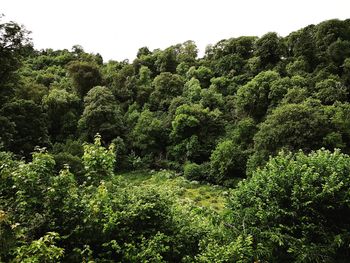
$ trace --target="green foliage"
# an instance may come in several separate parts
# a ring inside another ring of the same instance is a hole
[[[0,64],[0,102],[1,104],[7,101],[13,96],[14,88],[13,86],[18,83],[18,76],[16,72],[20,67],[22,58],[26,51],[31,49],[30,39],[28,36],[28,31],[23,27],[14,22],[2,22],[3,15],[1,13],[0,18],[0,55],[1,59]]]
[[[70,93],[66,90],[52,89],[47,96],[44,97],[42,103],[45,110],[48,116],[49,123],[48,127],[49,133],[54,140],[58,140],[62,141],[68,136],[76,133],[78,117],[80,114],[80,101],[78,97],[74,94]]]
[[[207,244],[203,242],[201,245],[203,246],[203,250],[200,255],[196,258],[196,262],[205,263],[209,263],[213,262],[217,263],[224,262],[233,262],[237,263],[252,262],[254,258],[253,236],[249,235],[245,237],[239,235],[237,239],[225,245],[219,244],[214,241]]]
[[[210,159],[210,164],[212,172],[212,176],[213,180],[217,183],[221,183],[226,180],[231,179],[237,177],[244,177],[245,173],[245,165],[247,157],[246,155],[239,145],[237,145],[231,140],[226,140],[221,142],[220,142],[212,153]]]
[[[187,98],[190,102],[194,103],[198,103],[200,101],[201,97],[201,93],[202,89],[199,80],[195,78],[191,78],[190,80],[185,83],[183,93],[183,97]]]
[[[350,41],[337,39],[338,40],[329,45],[328,50],[329,55],[334,63],[339,66],[342,65],[345,59],[350,56]]]
[[[317,50],[315,40],[315,25],[311,25],[290,34],[286,39],[287,46],[294,58],[299,58],[295,61],[300,61],[296,63],[301,63],[307,68],[303,68],[303,71],[309,72],[315,68],[317,60],[317,56],[316,54]]]
[[[328,112],[327,108],[321,105],[319,101],[309,100],[299,104],[290,104],[282,105],[274,110],[267,118],[264,122],[260,124],[259,131],[254,135],[255,148],[255,152],[250,161],[250,170],[252,171],[267,160],[268,156],[276,154],[279,150],[284,149],[295,151],[302,149],[307,152],[324,147],[332,148],[334,145],[326,144],[324,138],[326,138],[330,133],[340,131],[340,129],[334,126],[331,120],[332,112]]]
[[[292,76],[293,75],[305,75],[305,74],[308,70],[308,65],[306,61],[305,61],[303,57],[299,57],[301,58],[298,58],[294,61],[290,62],[287,66],[286,64],[286,70],[288,74]]]
[[[19,263],[19,262],[32,263],[42,263],[40,262],[49,263],[53,263],[60,262],[60,259],[62,259],[64,253],[64,249],[56,246],[55,244],[60,238],[58,234],[54,232],[48,232],[46,235],[37,240],[33,241],[28,245],[24,245],[17,248],[15,252],[16,256],[12,262]]]
[[[277,80],[272,83],[270,92],[269,93],[268,97],[270,101],[270,108],[278,106],[279,103],[284,102],[290,97],[295,101],[293,102],[301,102],[304,100],[298,100],[298,96],[294,93],[298,92],[302,93],[302,89],[307,89],[309,85],[308,80],[303,77],[297,75],[290,78],[288,77],[282,78]],[[293,96],[289,93],[293,93],[294,92]],[[288,102],[291,103],[291,101]]]
[[[207,108],[205,108],[200,104],[195,104],[191,105],[183,105],[177,108],[175,118],[172,123],[172,130],[170,136],[177,144],[173,149],[173,153],[176,158],[182,160],[185,156],[185,160],[196,161],[202,162],[206,160],[214,146],[215,140],[223,131],[222,113],[217,109],[212,111]]]
[[[32,101],[24,100],[17,100],[5,104],[0,111],[0,113],[3,117],[2,119],[10,130],[12,134],[5,137],[3,143],[6,149],[18,154],[28,157],[34,149],[36,145],[41,147],[48,146],[49,142],[47,127],[46,117],[41,108]]]
[[[224,105],[224,100],[222,94],[216,91],[215,88],[211,87],[207,88],[209,89],[203,89],[201,92],[201,100],[200,102],[203,106],[212,110],[218,109],[222,109]]]
[[[163,50],[165,51],[158,52],[157,57],[157,61],[156,59],[155,64],[157,67],[158,72],[166,72],[175,73],[177,65],[176,50],[177,49],[173,46]]]
[[[155,236],[149,239],[143,238],[138,246],[133,244],[127,244],[126,251],[125,260],[129,262],[165,262],[163,254],[168,252],[170,248],[169,245],[170,241],[170,237],[166,236],[161,233],[157,233]]]
[[[200,66],[196,69],[195,67],[191,67],[186,74],[187,78],[195,78],[199,80],[200,81],[200,85],[204,88],[208,88],[210,84],[210,81],[213,76],[211,69],[204,66]]]
[[[205,174],[205,172],[210,172],[208,170],[206,171],[206,170],[203,165],[199,165],[195,163],[186,163],[184,166],[184,177],[189,180],[201,181],[207,177],[209,176]]]
[[[101,55],[88,53],[78,44],[70,50],[33,50],[26,29],[13,22],[0,24],[0,151],[0,166],[0,261],[101,262],[296,262],[346,262],[348,257],[347,214],[347,155],[322,151],[306,156],[301,153],[275,157],[264,170],[257,169],[281,150],[310,152],[323,147],[330,149],[339,148],[346,153],[350,152],[350,106],[349,102],[350,74],[350,21],[334,19],[305,27],[285,37],[270,32],[260,37],[251,36],[225,39],[207,47],[204,58],[198,58],[196,43],[190,41],[151,51],[146,47],[140,48],[134,61],[111,61],[104,63]],[[201,183],[214,183],[232,188],[248,174],[248,179],[229,195],[233,209],[225,218],[215,212],[225,211],[222,188]],[[131,173],[134,181],[115,176],[114,171],[142,169],[146,168],[184,170],[184,176],[164,170],[153,174]],[[52,231],[60,238],[55,245]],[[106,147],[111,141],[115,146]]]
[[[233,77],[231,76],[237,75],[244,74],[249,60],[252,57],[254,49],[254,44],[257,38],[255,37],[247,37],[243,36],[245,37],[231,38],[226,40],[222,40],[213,46],[209,47],[206,51],[206,55],[209,63],[213,69],[216,75],[223,76],[223,75]]]
[[[259,74],[253,79],[245,85],[239,88],[237,92],[236,102],[237,110],[241,113],[259,120],[265,115],[270,103],[269,99],[269,95],[271,88],[273,82],[279,79],[279,74],[274,71],[266,71]]]
[[[23,78],[21,81],[21,87],[16,89],[15,94],[16,98],[27,100],[31,100],[35,102],[36,104],[40,104],[42,100],[42,99],[48,92],[48,88],[43,85],[39,83],[36,83],[33,79],[27,78]]]
[[[259,39],[255,42],[256,48],[256,52],[255,50],[256,55],[260,58],[260,61],[262,69],[266,68],[270,68],[278,62],[279,62],[281,58],[284,53],[284,46],[281,37],[279,37],[275,32],[271,32],[264,35]]]
[[[180,49],[179,47],[179,52],[177,55],[177,60],[181,63],[185,63],[190,65],[195,63],[198,53],[198,49],[194,41],[190,40],[188,40],[181,44]]]
[[[146,151],[149,152],[160,153],[165,148],[161,147],[166,144],[166,137],[164,133],[164,125],[162,119],[156,116],[156,114],[146,109],[140,115],[137,122],[132,131],[131,134],[133,145],[144,152]]]
[[[55,143],[53,146],[52,153],[55,160],[56,165],[55,165],[57,173],[67,165],[69,166],[70,170],[71,171],[77,176],[81,175],[82,171],[83,171],[83,167],[81,158],[83,154],[83,146],[81,141],[78,141],[69,139],[64,143]]]
[[[348,91],[346,87],[342,85],[342,83],[337,81],[333,79],[327,79],[317,83],[315,87],[315,97],[321,101],[322,103],[327,104],[327,105],[332,104],[337,101],[344,102],[347,100],[348,96]]]
[[[252,235],[256,244],[262,244],[266,250],[260,259],[269,261],[308,262],[322,262],[326,259],[332,262],[345,262],[349,252],[348,242],[350,237],[348,231],[349,224],[345,219],[350,212],[349,193],[350,180],[348,176],[350,164],[350,157],[337,151],[333,153],[325,150],[320,150],[307,155],[301,152],[294,155],[282,153],[268,162],[265,168],[256,171],[251,178],[240,183],[236,190],[231,191],[228,202],[230,211],[228,219],[230,223],[236,227],[238,232],[243,231]]]
[[[350,83],[350,76],[349,78],[350,68],[350,58],[346,58],[348,59],[345,59],[343,66],[344,71],[343,76],[344,82],[348,87]]]
[[[13,159],[13,155],[9,153],[5,152],[0,152],[0,206],[5,206],[5,204],[9,204],[13,202],[14,200],[15,195],[12,188],[14,183],[12,174],[20,164],[21,163]]]
[[[8,214],[4,213],[6,212],[2,210],[0,210],[0,260],[1,262],[5,262],[9,260],[9,255],[11,250],[15,248],[16,244],[16,240],[15,229],[17,225],[11,224]]]
[[[94,144],[84,144],[84,153],[82,157],[84,167],[86,171],[86,179],[89,184],[93,184],[98,185],[100,181],[106,179],[113,174],[115,163],[115,156],[114,149],[115,145],[111,144],[108,149],[107,149],[101,145],[101,137],[98,133],[95,137]]]
[[[16,211],[16,214],[1,212],[0,230],[2,234],[0,239],[2,247],[1,258],[16,262],[81,262],[88,259],[99,261],[109,260],[128,261],[140,260],[145,261],[179,262],[184,258],[193,258],[199,248],[199,241],[207,235],[210,230],[210,220],[203,220],[203,216],[194,212],[188,207],[175,203],[174,195],[176,190],[168,186],[164,189],[149,185],[134,187],[116,177],[112,178],[114,153],[101,146],[99,137],[96,137],[95,145],[86,145],[83,159],[86,166],[86,176],[100,176],[91,181],[96,187],[84,183],[78,188],[74,175],[69,172],[68,168],[64,168],[57,176],[54,172],[54,162],[52,156],[44,152],[34,153],[33,162],[10,166],[3,166],[2,175],[11,173],[13,177],[13,182],[9,181],[10,189],[16,189],[16,195],[8,202],[3,203],[6,210]],[[98,182],[102,175],[106,174],[104,181]],[[8,154],[6,163],[11,164]],[[58,245],[54,242],[59,239]]]
[[[184,83],[180,76],[176,74],[172,74],[168,72],[163,72],[154,79],[152,84],[154,89],[150,96],[149,100],[152,106],[152,108],[160,110],[167,111],[169,106],[172,99],[182,93]]]
[[[115,103],[114,97],[112,93],[109,89],[105,87],[98,86],[91,89],[88,93],[84,99],[84,110],[80,120],[78,124],[81,131],[86,134],[88,139],[91,141],[96,133],[100,133],[107,142],[109,142],[114,138],[123,134],[124,129],[123,124],[123,117],[119,105]]]
[[[15,217],[16,221],[23,225],[25,227],[24,231],[30,236],[31,235],[35,236],[38,232],[40,233],[46,226],[46,214],[47,212],[44,201],[51,183],[51,178],[54,174],[54,167],[55,163],[53,157],[44,151],[40,151],[33,154],[33,161],[28,163],[20,163],[17,168],[17,169],[12,172],[13,182],[12,188],[15,193],[15,199],[13,203],[7,205],[16,211]]]
[[[82,98],[88,93],[90,89],[101,84],[102,78],[101,80],[101,75],[97,66],[91,63],[78,61],[77,61],[70,63],[68,67],[68,71],[73,80],[75,90],[78,95]]]
[[[217,186],[207,184],[205,181],[197,182],[199,181],[190,181],[170,170],[165,170],[157,172],[140,170],[136,171],[121,174],[122,178],[127,182],[126,187],[132,185],[137,187],[141,185],[144,186],[154,186],[174,194],[173,200],[178,200],[180,204],[179,211],[177,212],[182,212],[181,205],[189,203],[200,209],[196,212],[200,212],[197,216],[201,216],[203,211],[205,217],[209,215],[205,213],[207,209],[209,210],[214,210],[219,213],[223,213],[225,209],[225,201],[224,194],[226,193],[224,188]],[[209,170],[207,162],[200,166],[203,168],[202,171]],[[189,207],[187,213],[192,211],[191,207]],[[201,180],[205,179],[204,176]]]

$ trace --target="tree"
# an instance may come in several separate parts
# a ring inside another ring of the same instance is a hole
[[[186,75],[188,79],[195,78],[199,80],[202,88],[208,88],[210,84],[210,81],[213,76],[212,70],[207,67],[203,66],[200,66],[196,69],[193,65],[188,71]]]
[[[199,80],[195,78],[191,78],[190,80],[185,83],[182,96],[187,99],[191,102],[193,103],[197,103],[200,101],[201,97],[201,93],[202,89]]]
[[[149,100],[153,109],[157,110],[167,111],[172,99],[177,96],[182,94],[184,83],[181,77],[176,74],[172,74],[168,72],[163,72],[157,76],[153,81],[152,85],[154,89],[150,96]]]
[[[202,166],[195,163],[186,163],[184,166],[184,177],[187,179],[192,181],[195,180],[197,181],[205,179],[204,174],[203,168]]]
[[[249,82],[245,85],[239,88],[237,92],[236,101],[238,113],[243,115],[250,116],[259,121],[266,113],[270,105],[269,94],[271,90],[272,83],[280,78],[279,74],[274,71],[266,71],[260,73],[256,76]]]
[[[139,105],[143,106],[149,99],[149,97],[152,91],[152,86],[151,88],[152,81],[151,76],[151,72],[149,68],[145,66],[141,66],[139,73],[137,84],[138,86],[136,94],[136,101],[137,101]]]
[[[40,106],[36,105],[33,101],[23,100],[17,100],[5,104],[1,110],[0,115],[8,120],[2,119],[7,123],[8,127],[12,127],[14,133],[11,136],[11,140],[4,144],[8,146],[7,149],[17,154],[27,157],[29,157],[31,152],[34,150],[35,146],[47,147],[49,144],[46,115],[43,112]]]
[[[329,55],[334,63],[338,66],[340,66],[343,64],[344,60],[350,56],[350,41],[343,41],[339,39],[336,39],[338,40],[334,42],[330,45],[329,45],[327,50]]]
[[[342,78],[344,79],[344,83],[348,86],[350,86],[350,58],[346,58],[344,61],[343,68],[344,68],[344,72]]]
[[[90,63],[81,61],[75,61],[71,63],[70,63],[68,67],[68,71],[72,79],[73,79],[74,87],[78,95],[82,98],[87,94],[89,90],[96,86],[100,85],[102,81],[101,75],[98,68],[95,64]]]
[[[137,53],[137,58],[141,58],[142,56],[146,56],[151,54],[151,52],[148,47],[142,47],[141,49],[140,47]]]
[[[302,76],[306,75],[309,69],[308,69],[309,67],[306,61],[301,57],[300,57],[298,58],[297,58],[286,65],[286,72],[287,72],[289,76],[293,76],[298,75]]]
[[[210,163],[212,175],[213,180],[217,183],[223,183],[228,180],[235,178],[244,177],[245,175],[245,164],[247,161],[247,157],[240,146],[236,144],[231,140],[224,140],[217,145],[215,149],[212,153],[210,157]]]
[[[271,85],[270,91],[268,97],[268,98],[270,102],[269,108],[271,109],[275,107],[285,99],[286,99],[286,96],[290,96],[290,94],[287,94],[295,90],[301,90],[303,89],[308,90],[310,85],[309,83],[309,79],[298,75],[290,78],[289,77],[281,78],[273,82]],[[297,100],[297,95],[296,97],[291,99]]]
[[[192,65],[195,63],[198,53],[198,49],[194,41],[188,40],[181,44],[179,52],[179,54],[177,54],[177,59],[180,63],[183,62],[187,64]]]
[[[142,111],[139,117],[136,124],[131,132],[132,143],[134,147],[141,150],[143,154],[148,153],[156,153],[161,154],[165,149],[167,141],[166,131],[164,126],[163,121],[157,114],[146,109],[147,110]]]
[[[84,100],[84,110],[78,125],[80,130],[87,135],[88,140],[92,140],[97,132],[99,133],[106,142],[110,142],[114,138],[123,134],[124,130],[123,121],[123,117],[120,109],[118,105],[115,101],[114,97],[112,93],[107,87],[97,86],[90,90]]]
[[[165,72],[174,73],[176,72],[176,68],[178,64],[177,57],[177,52],[175,47],[173,46],[168,48],[163,51],[159,51],[157,55],[157,59],[155,62],[155,64],[157,67],[158,72]]]
[[[315,33],[316,42],[317,46],[320,50],[325,52],[327,49],[331,44],[339,39],[342,40],[350,40],[350,30],[346,22],[347,21],[343,21],[336,19],[332,19],[330,20],[324,21],[317,25],[317,29]]]
[[[48,127],[49,133],[53,141],[63,141],[69,136],[75,136],[77,127],[79,115],[81,110],[81,105],[79,97],[76,94],[70,93],[65,90],[51,89],[48,95],[44,97],[42,103],[45,110],[48,116],[48,120],[49,124]]]
[[[217,109],[211,111],[207,108],[205,108],[200,104],[191,104],[193,105],[184,104],[177,108],[174,119],[172,122],[172,130],[170,136],[173,142],[172,153],[178,161],[184,161],[188,160],[200,163],[204,161],[208,160],[209,156],[215,145],[215,141],[223,132],[223,126],[222,113]]]
[[[204,106],[202,107],[208,108],[212,110],[218,109],[222,110],[224,105],[224,100],[222,94],[216,91],[216,89],[212,87],[207,88],[209,89],[205,89],[201,90],[201,98],[200,103]]]
[[[12,214],[12,219],[15,222],[19,222],[22,226],[23,234],[31,238],[39,237],[46,231],[50,221],[48,210],[46,204],[46,197],[51,185],[51,179],[54,174],[54,168],[55,162],[52,156],[45,151],[45,149],[38,149],[38,151],[34,152],[32,156],[32,161],[27,163],[22,162],[17,166],[16,170],[12,172],[13,178],[13,189],[15,189],[15,197],[12,203],[6,206],[9,210],[13,210],[18,211],[14,214]]]
[[[211,174],[211,180],[217,184],[232,185],[236,182],[235,178],[242,178],[246,176],[246,169],[248,158],[254,151],[254,143],[253,138],[257,131],[258,130],[257,125],[252,118],[245,118],[232,125],[232,127],[228,125],[226,127],[227,132],[225,138],[221,140],[211,154],[210,158]]]
[[[340,82],[334,79],[326,79],[315,84],[314,93],[315,98],[319,99],[324,104],[328,105],[332,104],[337,101],[344,102],[346,101],[348,97],[348,93],[349,93],[346,87]]]
[[[216,91],[220,93],[224,96],[232,95],[236,93],[238,88],[236,84],[230,79],[226,77],[219,77],[217,78],[212,78],[211,81],[211,86],[209,87],[213,87]]]
[[[18,81],[18,74],[15,72],[21,67],[21,58],[26,52],[32,48],[29,36],[29,32],[23,27],[14,22],[2,23],[2,16],[0,13],[0,58],[1,56],[0,65],[0,103],[5,103],[3,102],[8,101],[8,97],[13,95],[14,87]]]
[[[104,77],[106,86],[108,86],[117,100],[122,103],[126,103],[130,102],[133,98],[135,94],[136,86],[136,78],[133,66],[128,63],[128,61],[124,61],[119,63],[111,61],[104,67]]]
[[[305,61],[305,71],[308,72],[312,71],[316,66],[318,61],[317,58],[317,51],[315,37],[315,32],[316,28],[315,25],[311,25],[297,31],[293,32],[289,35],[286,38],[287,47],[290,52],[292,57],[297,58],[301,61]]]
[[[252,57],[255,48],[254,44],[257,38],[255,37],[239,37],[237,38],[232,38],[219,41],[216,45],[213,46],[208,50],[206,58],[211,67],[216,75],[221,76],[236,76],[245,73],[246,67],[248,60]]]
[[[300,104],[290,104],[282,105],[273,110],[271,114],[267,116],[266,120],[260,124],[259,130],[254,137],[254,146],[255,152],[249,161],[250,171],[262,164],[267,160],[269,155],[276,155],[281,149],[285,149],[294,152],[301,149],[307,152],[318,149],[322,147],[333,148],[334,144],[329,144],[329,140],[326,139],[329,134],[341,131],[332,124],[331,119],[332,113],[328,113],[327,108],[321,105],[319,101],[312,100],[308,100]],[[340,140],[340,145],[342,144]]]
[[[270,69],[274,66],[280,61],[282,56],[284,53],[284,45],[283,45],[281,37],[278,36],[277,33],[271,32],[264,35],[256,41],[255,45],[256,45],[255,53],[260,59],[260,61],[262,69]]]

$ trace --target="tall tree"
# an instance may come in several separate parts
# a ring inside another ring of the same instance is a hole
[[[46,116],[43,112],[40,106],[36,105],[33,101],[23,100],[15,100],[17,101],[10,102],[4,105],[0,112],[0,114],[8,120],[8,124],[11,124],[10,127],[13,127],[14,132],[12,135],[12,140],[6,144],[8,144],[8,150],[9,150],[17,154],[20,154],[27,157],[30,157],[30,153],[34,151],[35,146],[39,146],[41,147],[48,146],[49,142]]]
[[[113,139],[119,136],[123,135],[124,130],[123,121],[123,117],[119,106],[115,103],[115,99],[111,91],[106,87],[100,86],[96,86],[89,91],[84,100],[84,111],[79,122],[79,127],[81,131],[87,135],[88,140],[92,140],[97,133],[101,134],[102,138],[107,142],[109,142]]]
[[[100,85],[102,80],[101,75],[97,66],[91,63],[79,61],[76,61],[69,64],[68,69],[69,73],[72,78],[74,83],[74,87],[78,95],[82,98],[87,94],[89,90],[96,86]]]
[[[28,36],[29,32],[23,27],[14,22],[2,23],[2,15],[0,15],[0,82],[0,104],[4,103],[10,95],[13,95],[14,87],[17,83],[17,79],[16,70],[18,70],[21,64],[21,58],[26,52],[32,48],[30,40]]]

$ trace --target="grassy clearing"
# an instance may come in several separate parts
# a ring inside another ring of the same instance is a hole
[[[225,192],[224,188],[217,186],[202,184],[195,181],[189,181],[172,171],[161,171],[157,172],[153,171],[135,171],[118,174],[129,184],[135,186],[148,185],[152,185],[164,188],[167,188],[176,193],[176,195],[179,199],[179,201],[190,202],[199,207],[203,207],[212,209],[218,212],[223,212],[225,208],[225,200],[224,196]]]

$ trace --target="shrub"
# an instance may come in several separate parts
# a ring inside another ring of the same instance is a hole
[[[209,176],[210,172],[208,163],[204,163],[200,165],[195,163],[188,163],[184,165],[184,175],[186,179],[191,180],[199,181],[206,180]]]
[[[55,241],[60,238],[58,234],[54,232],[49,232],[44,236],[39,239],[32,242],[28,245],[24,245],[16,249],[16,258],[12,261],[15,263],[19,262],[32,263],[51,263],[58,262],[62,258],[64,253],[64,249],[60,248],[55,245]]]
[[[113,175],[114,170],[115,160],[114,146],[112,143],[108,149],[107,149],[101,145],[101,137],[98,133],[95,137],[94,144],[84,144],[84,154],[82,158],[83,162],[86,172],[87,181],[93,184],[99,184],[100,180],[109,176]]]
[[[228,221],[235,226],[238,233],[242,231],[253,235],[256,244],[263,244],[265,251],[262,257],[268,261],[275,262],[346,262],[350,253],[349,243],[350,211],[350,157],[337,151],[333,153],[326,150],[318,150],[307,155],[301,152],[294,155],[282,153],[268,162],[265,168],[257,170],[250,179],[240,182],[236,190],[232,191],[228,203],[230,211]]]
[[[245,177],[245,172],[246,154],[242,151],[241,147],[237,145],[231,140],[225,140],[217,145],[216,149],[213,152],[210,158],[210,164],[213,176],[213,180],[217,183],[221,183],[226,180],[239,177]]]

